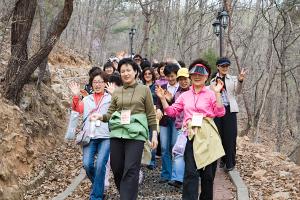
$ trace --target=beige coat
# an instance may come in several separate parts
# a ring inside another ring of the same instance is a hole
[[[242,85],[242,83],[238,81],[238,80],[237,76],[232,76],[227,74],[225,78],[225,82],[227,93],[227,97],[229,102],[230,108],[230,112],[239,112],[239,108],[237,102],[237,95],[241,93]],[[216,83],[216,77],[210,81],[211,85]]]
[[[192,140],[194,137],[193,145],[193,149],[195,162],[197,167],[197,169],[201,169],[212,163],[218,159],[225,155],[220,136],[219,135],[218,130],[212,118],[207,118],[206,116],[203,120],[201,127],[193,127],[191,126],[191,122],[189,122],[188,126],[189,136],[189,140]]]

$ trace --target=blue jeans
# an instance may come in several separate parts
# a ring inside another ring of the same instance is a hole
[[[104,186],[106,168],[106,164],[108,160],[109,157],[110,141],[109,139],[92,139],[88,145],[83,147],[83,166],[85,170],[88,177],[92,183],[92,187],[90,195],[90,200],[103,200]]]
[[[151,152],[151,161],[149,165],[150,166],[156,167],[156,162],[155,158],[156,154],[156,149],[152,149]],[[151,142],[152,138],[152,130],[149,126],[149,139]]]
[[[182,155],[175,155],[175,156],[173,155],[172,171],[172,175],[171,180],[180,181],[178,182],[183,182],[184,174],[185,165],[184,156]],[[177,137],[183,132],[178,131],[177,132]]]
[[[176,129],[174,121],[168,119],[168,124],[165,128],[165,126],[160,126],[160,134],[161,150],[162,168],[161,175],[161,179],[167,180],[171,180],[172,174],[172,149],[175,143],[176,143],[177,135],[177,129]]]

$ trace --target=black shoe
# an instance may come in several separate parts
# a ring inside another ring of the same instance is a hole
[[[153,165],[149,165],[148,164],[147,169],[152,170],[156,169],[155,168],[155,166]]]
[[[160,178],[159,183],[167,183],[169,181],[166,179],[161,179]]]
[[[174,180],[170,181],[169,180],[168,185],[169,185],[173,186],[177,188],[181,188],[182,184],[182,182]]]

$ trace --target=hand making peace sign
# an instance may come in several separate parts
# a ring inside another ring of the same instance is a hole
[[[244,80],[246,72],[247,72],[243,67],[239,75],[238,80],[241,82]]]

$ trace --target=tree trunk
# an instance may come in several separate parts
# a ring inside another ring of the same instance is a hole
[[[267,78],[266,82],[263,84],[262,97],[260,101],[260,103],[258,103],[258,108],[256,112],[255,110],[255,118],[257,118],[257,120],[254,119],[253,128],[254,126],[255,132],[255,142],[258,142],[259,134],[259,128],[262,116],[262,114],[265,108],[265,104],[268,94],[269,94],[275,78],[276,72],[277,71],[276,68],[272,74],[272,67],[273,65],[271,61],[272,61],[273,50],[272,35],[272,31],[270,27],[269,28],[268,47],[266,57],[267,61],[266,59]],[[269,115],[272,115],[272,112],[270,112]]]
[[[239,59],[236,52],[235,48],[233,45],[231,38],[232,25],[231,20],[229,21],[228,30],[228,40],[235,58],[237,66],[239,73],[241,70],[241,68],[244,68],[247,56],[254,38],[254,34],[256,29],[260,14],[260,8],[261,0],[257,0],[256,3],[256,11],[255,16],[251,22],[250,33],[247,38],[245,42],[245,47],[243,50],[242,56],[240,60]],[[242,131],[241,135],[247,135],[250,130],[253,130],[253,124],[255,114],[252,114],[256,111],[252,112],[251,113],[250,106],[249,99],[248,99],[250,95],[243,93],[242,96],[243,98],[248,120],[246,129]],[[232,4],[232,0],[224,0],[224,5],[229,14],[230,18],[231,19],[232,19],[233,9]]]
[[[98,19],[97,17],[99,13],[100,4],[102,3],[102,0],[98,0],[96,3],[95,11],[93,12],[92,19],[92,23],[91,38],[89,46],[88,54],[91,63],[96,60],[98,61],[100,60],[95,57],[97,56],[98,52],[98,51],[94,49],[94,41],[96,37],[96,32],[97,34],[98,29],[96,29],[96,22]]]
[[[170,30],[170,22],[169,24],[171,12],[170,10],[171,4],[171,0],[167,0],[169,1],[165,1],[166,5],[164,5],[165,11],[165,18],[161,20],[165,20],[163,24],[164,26],[164,30],[163,38],[161,46],[163,51],[162,58],[159,59],[161,60],[166,59],[169,46],[169,35],[171,34],[168,34]]]
[[[141,45],[141,49],[140,52],[143,52],[145,58],[146,56],[146,59],[149,55],[149,38],[150,28],[150,24],[151,20],[150,22],[151,14],[149,13],[145,13],[143,14],[145,18],[143,26],[143,33],[144,31],[142,43]]]
[[[12,55],[9,63],[9,67],[6,75],[6,81],[7,85],[5,93],[5,97],[15,103],[18,103],[20,93],[23,87],[29,79],[31,75],[41,63],[49,54],[58,40],[61,34],[67,25],[71,16],[73,9],[73,0],[65,0],[64,7],[62,11],[58,13],[58,14],[52,22],[48,32],[48,37],[44,44],[40,48],[28,61],[27,54],[27,46],[26,44],[28,37],[32,20],[34,16],[34,13],[36,5],[36,1],[30,0],[22,0],[17,3],[13,17],[19,19],[14,21],[12,29]],[[28,17],[23,17],[22,24],[19,20],[20,16],[24,16],[24,15]],[[28,13],[32,13],[27,16]],[[17,34],[19,37],[16,38]],[[30,26],[28,24],[30,21]]]
[[[17,0],[12,0],[8,2],[10,3],[6,3],[5,1],[0,1],[0,6],[1,10],[0,15],[0,54],[1,54],[3,43],[5,39],[5,35],[6,36],[8,31],[7,27],[9,26],[9,22],[13,14],[13,13]]]
[[[47,16],[45,12],[45,0],[38,0],[38,4],[40,23],[40,46],[46,41],[47,37]],[[38,74],[37,87],[40,88],[40,84],[42,81],[49,82],[50,82],[51,78],[51,75],[48,63],[48,57],[46,57],[42,62],[39,67]]]
[[[14,10],[12,19],[11,36],[11,57],[9,61],[5,77],[5,81],[7,86],[6,88],[7,90],[6,95],[7,98],[13,100],[17,100],[17,95],[10,94],[8,93],[13,93],[16,91],[10,91],[7,89],[13,90],[15,89],[10,87],[14,84],[13,80],[15,80],[18,76],[22,76],[21,71],[28,59],[27,42],[35,13],[37,2],[36,0],[19,0],[16,4]]]

